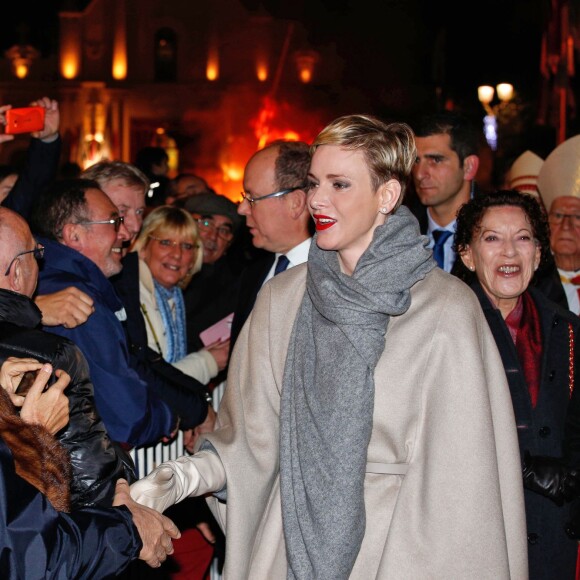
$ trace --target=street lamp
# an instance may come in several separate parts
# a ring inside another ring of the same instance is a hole
[[[478,87],[478,99],[482,104],[487,114],[484,118],[484,133],[487,141],[493,151],[497,151],[498,139],[498,124],[497,119],[500,112],[514,96],[514,90],[513,85],[506,83],[500,83],[495,87],[488,85],[483,85]],[[492,106],[493,98],[495,93],[500,102]]]

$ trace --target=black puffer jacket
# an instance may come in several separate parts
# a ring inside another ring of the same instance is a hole
[[[71,487],[71,509],[85,506],[111,507],[116,480],[122,477],[132,483],[135,479],[134,465],[129,455],[109,439],[106,429],[96,410],[88,365],[81,351],[68,339],[37,329],[41,319],[41,313],[34,303],[26,296],[6,290],[0,289],[0,363],[10,356],[35,358],[41,362],[48,362],[56,369],[64,369],[71,377],[71,381],[65,392],[69,399],[70,418],[69,424],[55,436],[69,452],[73,470],[73,479]]]

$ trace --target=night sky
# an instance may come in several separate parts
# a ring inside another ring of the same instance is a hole
[[[429,91],[437,84],[444,84],[446,94],[459,102],[472,101],[478,84],[509,81],[526,97],[534,97],[540,81],[538,68],[541,36],[549,7],[549,0],[488,0],[478,4],[441,0],[239,0],[250,12],[265,11],[275,17],[298,20],[306,26],[310,43],[315,47],[332,43],[345,63],[343,81],[344,85],[362,87],[374,99],[388,103],[397,97],[388,93],[404,86],[413,87],[414,92]],[[58,10],[75,5],[80,8],[88,4],[87,0],[44,0],[40,3],[13,2],[3,9],[3,30],[0,36],[0,46],[3,50],[25,38],[46,55],[57,50]]]

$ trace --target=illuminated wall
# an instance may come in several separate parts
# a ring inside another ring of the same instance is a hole
[[[113,48],[112,71],[112,75],[115,80],[124,80],[127,75],[127,54],[126,31],[126,19],[125,0],[117,0],[115,4],[115,10]]]
[[[79,77],[81,66],[81,55],[82,45],[81,41],[82,21],[82,13],[62,12],[60,15],[60,73],[63,78],[71,80]]]

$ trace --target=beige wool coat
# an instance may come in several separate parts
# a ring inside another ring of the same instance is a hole
[[[512,404],[500,356],[475,294],[458,280],[437,267],[412,288],[412,304],[405,314],[389,319],[384,351],[375,370],[375,402],[364,489],[366,532],[350,578],[358,580],[381,579],[495,580],[527,578],[527,544],[520,459]],[[211,496],[209,504],[226,534],[225,580],[285,580],[287,570],[279,482],[279,412],[285,358],[294,320],[305,290],[306,264],[278,275],[263,288],[233,352],[225,394],[219,409],[217,429],[206,436],[213,447],[162,465],[151,474],[130,487],[134,499],[161,510],[187,496],[226,489],[227,504]]]
[[[366,532],[351,579],[527,579],[527,545],[519,449],[510,394],[495,342],[474,293],[457,279],[436,268],[412,288],[412,303],[407,313],[389,320],[384,352],[376,367],[374,421],[367,462],[374,464],[408,464],[405,475],[367,472],[365,483]],[[209,504],[226,533],[225,579],[285,579],[286,565],[279,485],[279,411],[285,358],[294,320],[305,290],[306,264],[278,276],[264,286],[234,349],[225,394],[219,409],[217,430],[207,436],[221,459],[227,484],[227,503],[211,498]]]

